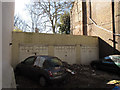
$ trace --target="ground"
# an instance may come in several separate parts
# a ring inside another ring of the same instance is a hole
[[[71,65],[66,66],[71,69],[71,70],[75,72],[75,74],[71,74],[70,72],[67,78],[65,83],[64,84],[62,83],[57,84],[50,86],[47,87],[52,87],[67,88],[104,88],[108,89],[106,88],[110,89],[114,88],[114,85],[110,85],[106,84],[108,81],[113,80],[119,80],[120,78],[117,74],[109,73],[105,71],[97,70],[93,70],[90,66],[86,65],[79,65],[75,64],[73,65],[69,66]],[[37,84],[39,83],[35,81],[30,79],[30,78],[25,77],[21,75],[22,76],[18,75],[20,76],[16,76],[17,89],[18,88],[41,88],[39,84]]]

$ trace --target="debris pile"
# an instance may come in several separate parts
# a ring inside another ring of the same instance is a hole
[[[59,88],[60,87],[69,88],[75,88],[73,87],[78,88],[113,88],[116,86],[110,85],[115,83],[117,86],[120,85],[119,77],[112,74],[107,73],[102,71],[94,70],[90,67],[92,66],[87,65],[75,64],[71,65],[66,62],[62,62],[64,63],[64,67],[66,67],[66,69],[69,73],[67,77],[66,78],[63,83],[58,83]],[[26,87],[35,88],[33,87],[37,88],[40,88],[40,85],[35,82],[33,82],[27,78],[19,76],[16,76],[17,86],[17,87],[22,88]],[[113,80],[109,82],[108,81],[108,80]],[[50,86],[51,88],[51,85]]]
[[[75,72],[67,68],[66,67],[66,71],[72,73],[70,74],[75,74]]]
[[[95,75],[95,71],[93,71],[89,65],[75,64],[73,64],[71,65],[66,62],[63,62],[65,67],[66,67],[66,70],[72,74],[83,73],[83,71],[86,72],[94,73]]]

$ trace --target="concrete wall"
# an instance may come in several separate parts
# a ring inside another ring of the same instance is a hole
[[[113,32],[112,17],[112,5],[111,1],[106,1],[100,2],[92,0],[90,1],[92,2],[87,1],[86,4],[87,16],[86,20],[87,18],[87,35],[90,36],[97,36],[101,38],[106,43],[113,48]],[[120,19],[119,16],[120,11],[119,10],[120,6],[120,2],[116,2],[114,3],[115,17],[115,33],[118,34],[120,33],[120,29],[119,31],[120,26],[119,19]],[[116,43],[117,41],[116,48],[119,52],[120,50],[120,37],[116,36]],[[71,26],[78,26],[78,24],[74,23],[72,19],[71,24]],[[78,10],[77,9],[76,7],[79,7],[77,6],[73,6],[73,9],[72,8],[71,12],[74,11],[76,10],[74,9]],[[75,34],[77,33],[71,33],[74,35],[83,35],[83,33]],[[71,17],[77,18],[78,16],[78,14],[75,15],[77,16],[73,16],[74,14],[73,15],[71,14]],[[79,29],[71,29],[71,31],[77,30],[75,31],[78,32],[79,32]],[[104,52],[105,48],[108,48],[106,47],[102,47],[103,52],[102,50],[100,53]],[[109,51],[112,52],[110,51],[114,52],[112,53],[113,55],[115,50],[111,51],[113,50]],[[80,5],[78,4],[82,2],[78,2],[79,3],[75,5]],[[73,13],[78,13],[77,11],[75,12]],[[100,28],[96,27],[98,26],[102,28]],[[76,2],[78,1],[76,0],[74,1]],[[79,22],[83,22],[82,20]],[[104,30],[106,29],[109,31]],[[90,7],[91,4],[91,9]],[[103,28],[105,29],[100,29]],[[91,17],[91,21],[90,19]],[[81,25],[80,23],[79,25]],[[108,54],[110,54],[109,52]]]
[[[55,48],[57,49],[57,46],[59,46],[58,49],[60,46],[60,48],[64,47],[65,48],[72,48],[73,50],[72,46],[75,46],[75,50],[76,56],[75,55],[76,60],[74,60],[75,62],[80,64],[82,60],[81,59],[81,53],[83,53],[79,50],[87,51],[85,49],[89,47],[90,49],[87,50],[92,51],[91,47],[94,48],[92,47],[97,47],[96,49],[97,51],[94,55],[94,58],[91,59],[93,59],[97,59],[98,57],[98,39],[97,37],[84,36],[80,36],[66,35],[60,35],[48,34],[32,33],[17,32],[13,32],[12,39],[13,37],[12,44],[13,42],[12,51],[12,65],[15,66],[18,62],[19,64],[19,60],[20,50],[21,45],[24,45],[25,48],[25,45],[32,46],[38,47],[37,46],[37,45],[40,46],[47,46],[48,48],[48,55],[53,55],[51,56],[57,55],[59,55],[55,53]],[[90,63],[91,58],[90,61],[88,58],[84,63],[88,64],[89,61]],[[34,55],[34,51],[33,49],[33,53],[30,53]],[[68,62],[73,62],[69,60]],[[68,52],[70,51],[66,51],[64,52]],[[63,51],[61,51],[60,54],[62,54],[61,52]],[[86,56],[89,57],[91,56]]]
[[[8,44],[12,41],[11,36],[12,38],[12,33],[14,21],[14,2],[2,2],[2,4],[1,3],[0,5],[2,5],[2,84],[2,88],[16,88],[15,80],[14,75],[13,68],[11,66],[11,45]]]

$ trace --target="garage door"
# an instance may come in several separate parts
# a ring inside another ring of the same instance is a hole
[[[98,53],[98,47],[92,47],[82,46],[80,50],[81,54],[80,52],[81,60],[81,64],[89,64],[91,61],[96,60],[99,58]]]
[[[31,45],[25,44],[27,45],[23,44],[25,45],[20,45],[20,49],[19,47],[20,51],[19,49],[20,52],[19,57],[20,61],[25,59],[26,57],[30,56],[35,55],[35,53],[38,55],[48,55],[48,46],[35,45]]]
[[[64,61],[69,62],[67,63],[72,64],[76,63],[76,51],[75,46],[55,46],[54,49],[54,55],[58,57]]]

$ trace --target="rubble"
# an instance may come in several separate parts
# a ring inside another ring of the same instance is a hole
[[[65,81],[65,84],[63,84],[60,86],[58,87],[73,88],[77,87],[84,88],[113,88],[113,86],[106,84],[108,81],[108,80],[112,80],[112,78],[116,79],[117,81],[117,78],[120,78],[120,77],[115,76],[117,75],[110,74],[102,71],[94,70],[90,67],[92,66],[87,65],[75,64],[71,65],[66,62],[64,62],[64,67],[66,67],[66,69],[69,73],[68,76]],[[17,82],[19,85],[18,87],[22,88],[27,87],[32,87],[30,88],[37,87],[39,88],[40,86],[34,83],[31,82],[33,81],[26,80],[24,82],[20,80],[22,80],[21,77],[18,76],[17,78]],[[24,84],[28,81],[29,85]]]
[[[66,62],[64,62],[64,66],[68,69],[70,69],[67,71],[71,72],[75,72],[74,73],[80,72],[79,73],[83,71],[90,71],[91,69],[92,68],[88,65],[76,64],[71,65]],[[92,71],[91,70],[91,72],[92,72]]]
[[[93,76],[97,74],[93,73],[92,76],[93,74]]]
[[[66,71],[70,72],[71,74],[75,74],[75,72],[71,70],[66,68]]]

